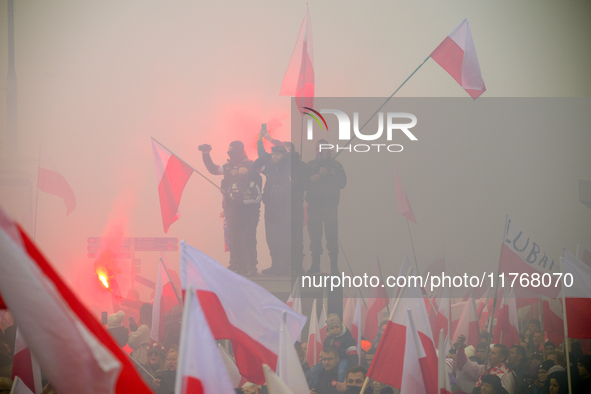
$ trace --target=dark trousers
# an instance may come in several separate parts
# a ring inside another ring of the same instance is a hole
[[[323,254],[322,239],[323,232],[326,239],[326,245],[331,261],[336,260],[338,253],[338,205],[319,205],[309,204],[307,209],[308,211],[308,220],[307,224],[310,240],[310,250],[312,255],[313,261],[319,261],[320,257]]]
[[[260,204],[247,204],[245,205],[237,205],[229,207],[225,210],[227,247],[228,246],[230,253],[230,268],[243,268],[256,267],[257,263],[257,250],[256,229],[259,221],[260,209]]]
[[[273,266],[279,266],[288,267],[290,260],[291,228],[290,205],[286,204],[271,204],[265,204],[265,227],[267,244],[269,248]]]

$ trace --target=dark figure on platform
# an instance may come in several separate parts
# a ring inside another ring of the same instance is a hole
[[[308,178],[306,175],[306,165],[301,159],[300,153],[296,152],[293,143],[289,142],[282,142],[271,137],[264,125],[259,135],[258,153],[260,158],[271,156],[265,151],[262,138],[266,139],[276,147],[283,145],[287,152],[287,156],[290,163],[290,171],[289,175],[291,179],[291,204],[287,211],[291,210],[290,224],[291,228],[290,256],[292,274],[299,275],[303,274],[303,270],[302,266],[304,255],[303,233],[304,221],[304,199]]]
[[[224,195],[223,205],[225,242],[227,248],[230,252],[230,263],[228,268],[233,271],[245,275],[257,275],[256,229],[259,222],[262,179],[260,175],[254,168],[254,163],[248,159],[244,150],[244,144],[240,141],[233,141],[230,145],[227,153],[230,158],[227,163],[221,166],[214,164],[210,156],[211,146],[206,144],[199,146],[205,166],[211,174],[224,176],[221,185]]]
[[[266,179],[263,191],[263,202],[265,206],[265,226],[266,238],[273,266],[261,272],[266,275],[290,275],[290,264],[291,222],[290,218],[291,212],[291,157],[288,153],[285,145],[281,144],[272,147],[271,155],[265,151],[263,143],[263,129],[259,135],[259,139],[257,144],[259,157],[255,162],[254,166],[261,174],[265,175]]]
[[[347,180],[345,172],[341,164],[334,159],[335,152],[326,148],[323,144],[328,144],[327,140],[319,140],[316,146],[316,158],[306,164],[307,186],[306,200],[308,204],[308,229],[310,240],[310,249],[312,257],[312,264],[307,274],[319,273],[320,258],[323,252],[322,241],[323,232],[326,238],[326,246],[330,260],[332,275],[338,275],[338,253],[339,249],[338,238],[338,207],[340,196],[340,190],[346,186]]]

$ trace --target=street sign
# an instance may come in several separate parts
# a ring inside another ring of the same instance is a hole
[[[178,245],[174,244],[136,244],[135,247],[135,251],[177,251],[178,249]]]
[[[131,244],[133,243],[135,251],[178,251],[178,238],[174,237],[139,237],[133,238],[127,237],[121,239],[119,244],[110,246],[110,250],[117,252],[124,252],[131,251]],[[87,248],[89,252],[99,252],[105,248],[104,240],[100,237],[88,237],[88,244]]]
[[[113,252],[113,253],[110,257],[117,259],[128,259],[132,256],[130,252]],[[91,251],[87,253],[87,257],[92,259],[93,258],[98,258],[100,254],[100,252],[95,251]]]
[[[130,251],[130,244],[125,244],[121,245],[113,245],[110,249],[111,251],[116,252],[126,251]],[[104,245],[98,244],[90,244],[86,247],[88,251],[94,251],[99,252],[106,249]]]
[[[178,238],[172,237],[136,237],[135,240],[136,245],[141,244],[177,244],[178,242]]]

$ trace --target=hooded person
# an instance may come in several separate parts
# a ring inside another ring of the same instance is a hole
[[[320,272],[320,260],[323,253],[322,240],[323,232],[326,239],[326,246],[330,260],[331,274],[338,275],[338,254],[339,250],[338,237],[338,208],[340,197],[340,191],[346,186],[347,178],[342,165],[334,159],[336,153],[328,147],[332,147],[326,140],[320,139],[316,146],[316,158],[306,164],[307,185],[306,190],[306,200],[308,204],[308,220],[307,224],[310,240],[310,249],[312,257],[312,264],[307,274],[316,274]]]
[[[259,222],[262,179],[260,175],[254,168],[254,163],[248,158],[244,149],[244,144],[240,141],[232,141],[229,146],[227,153],[229,158],[226,164],[219,166],[214,164],[210,154],[212,147],[207,144],[201,145],[197,148],[201,151],[204,163],[209,172],[214,175],[223,175],[221,186],[224,196],[223,205],[225,248],[230,252],[230,260],[228,268],[233,271],[245,275],[257,275],[256,229]]]

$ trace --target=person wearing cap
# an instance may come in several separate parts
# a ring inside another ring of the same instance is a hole
[[[537,379],[526,389],[525,394],[542,394],[544,391],[545,384],[548,377],[548,372],[550,368],[554,366],[554,361],[550,360],[546,360],[538,366],[537,373]]]
[[[331,275],[339,275],[338,262],[339,245],[338,240],[338,208],[340,197],[340,191],[347,185],[347,178],[342,165],[334,159],[336,153],[330,149],[326,149],[328,144],[327,140],[319,140],[316,146],[316,158],[306,164],[306,174],[308,178],[306,190],[306,195],[308,219],[307,225],[310,239],[310,250],[312,257],[312,264],[307,273],[308,275],[320,273],[320,260],[323,253],[322,241],[323,233],[326,239],[326,247],[330,259]]]
[[[144,368],[140,368],[140,374],[149,385],[154,390],[153,384],[157,371],[165,369],[165,351],[164,347],[159,343],[153,343],[148,347],[147,354],[147,362],[141,366]]]
[[[262,130],[257,141],[259,157],[254,164],[255,169],[266,177],[262,198],[265,205],[265,228],[266,238],[270,253],[272,263],[271,267],[261,271],[266,275],[290,275],[290,260],[291,222],[290,218],[291,210],[291,158],[284,144],[273,145],[271,154],[266,152],[263,145],[263,135]]]
[[[577,366],[579,378],[576,381],[574,386],[573,393],[591,393],[591,355],[583,355],[578,361],[576,366]]]
[[[254,168],[254,163],[248,159],[244,149],[244,144],[240,141],[232,141],[227,152],[229,158],[226,164],[219,166],[213,163],[210,153],[212,149],[211,145],[205,144],[199,146],[205,166],[211,174],[224,176],[220,186],[224,194],[223,205],[225,244],[230,253],[230,260],[228,268],[233,271],[245,275],[257,275],[256,229],[259,222],[262,179],[260,175]]]

